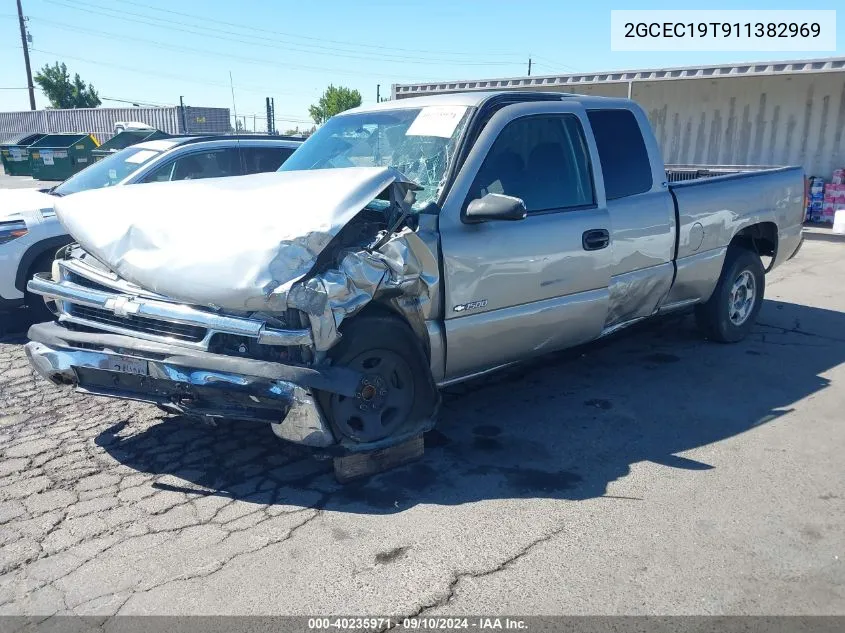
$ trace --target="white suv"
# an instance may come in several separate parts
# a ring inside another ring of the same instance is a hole
[[[51,318],[41,298],[27,294],[26,283],[37,272],[46,272],[50,270],[56,251],[72,241],[52,209],[56,198],[91,189],[154,182],[234,176],[275,171],[303,141],[284,137],[222,136],[218,137],[183,137],[144,142],[124,149],[93,164],[52,189],[14,189],[0,190],[0,310],[12,308],[27,303],[36,317]]]

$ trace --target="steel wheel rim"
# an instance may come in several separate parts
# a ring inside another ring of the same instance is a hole
[[[414,384],[412,369],[401,356],[390,350],[377,349],[364,352],[351,359],[347,366],[362,372],[364,376],[358,386],[354,397],[346,397],[339,394],[332,394],[330,406],[333,421],[344,435],[361,442],[371,442],[387,437],[397,429],[410,415],[414,400]]]
[[[736,326],[740,326],[744,324],[750,316],[756,300],[756,282],[752,273],[747,270],[743,270],[738,276],[731,287],[728,310],[731,323]]]

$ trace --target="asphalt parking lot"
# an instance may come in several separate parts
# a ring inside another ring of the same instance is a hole
[[[427,435],[423,460],[345,488],[335,483],[328,464],[278,442],[268,428],[221,422],[215,427],[171,417],[150,406],[73,395],[35,377],[24,357],[21,334],[7,334],[0,346],[0,614],[163,614],[845,614],[845,291],[845,241],[807,241],[797,258],[768,276],[767,298],[752,336],[740,345],[718,345],[702,340],[688,316],[661,321],[578,351],[563,353],[447,391],[438,430]]]
[[[18,176],[9,176],[5,174],[0,165],[0,189],[12,189],[35,188],[49,188],[59,183],[52,181],[46,181],[36,180],[30,177]]]

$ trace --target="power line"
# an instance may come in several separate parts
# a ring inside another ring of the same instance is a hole
[[[228,83],[216,82],[209,80],[192,79],[185,76],[165,73],[158,71],[146,71],[131,67],[99,61],[89,59],[67,54],[35,48],[30,48],[31,51],[62,58],[89,63],[93,65],[107,67],[133,73],[146,75],[155,77],[172,79],[177,81],[224,88],[229,89]],[[274,89],[240,86],[237,86],[239,90],[263,94],[270,92],[285,94],[294,94],[290,91],[281,91]]]
[[[173,107],[175,104],[165,104],[132,99],[115,98],[111,97],[101,96],[101,100],[122,103],[127,103],[139,106],[166,107]]]
[[[34,48],[30,48],[33,52],[97,65],[149,76],[170,78],[182,82],[213,86],[229,89],[229,84],[225,83],[192,79],[176,75],[164,74],[157,71],[145,71],[121,65],[102,62],[76,56]],[[269,93],[281,93],[273,88],[247,87],[236,85],[238,90],[265,95]],[[292,115],[276,115],[276,119],[287,121],[311,122],[310,119],[296,117]],[[293,94],[289,91],[280,91],[285,94]],[[127,100],[125,101],[137,103],[137,100]]]
[[[268,38],[250,34],[248,39],[225,30],[193,24],[186,25],[148,15],[110,9],[76,0],[71,4],[58,0],[44,0],[45,2],[78,11],[103,16],[136,24],[142,19],[142,24],[155,27],[219,40],[246,44],[279,50],[301,52],[316,55],[337,57],[340,52],[345,58],[394,63],[431,65],[436,64],[447,64],[469,66],[494,66],[513,65],[511,61],[461,61],[442,58],[418,58],[405,56],[387,55],[380,53],[367,55],[365,51],[357,51],[317,45],[279,45],[278,38]],[[201,30],[213,31],[224,35],[214,35],[202,32]],[[83,6],[94,7],[99,10],[87,9]],[[273,42],[269,44],[257,40]],[[160,24],[149,20],[166,23]],[[168,26],[175,23],[179,26]],[[131,18],[125,16],[136,16]]]
[[[463,51],[456,51],[412,49],[386,46],[374,44],[362,44],[354,42],[309,36],[257,27],[250,25],[234,23],[172,10],[149,6],[143,3],[126,0],[116,0],[119,2],[155,11],[204,21],[236,28],[245,29],[251,32],[257,31],[292,38],[365,48],[427,54],[444,54],[475,57],[478,53]],[[487,52],[488,55],[505,55],[513,57],[512,53],[495,53]]]
[[[574,72],[581,72],[577,68],[552,60],[546,57],[542,56],[533,55],[534,58],[545,62],[539,65],[557,70],[563,68],[570,70]]]
[[[203,49],[180,46],[159,41],[122,35],[111,35],[94,30],[55,21],[35,16],[30,16],[39,23],[51,26],[59,30],[76,33],[83,33],[96,37],[124,42],[133,41],[153,45],[160,48],[182,52],[193,53],[205,56],[216,56],[252,64],[267,66],[278,70],[280,64],[253,57],[245,57]],[[285,69],[315,71],[359,76],[364,75],[379,77],[385,77],[384,73],[369,73],[358,71],[347,71],[323,67],[298,64],[292,64],[285,62]],[[430,81],[430,78],[419,78],[420,81]]]

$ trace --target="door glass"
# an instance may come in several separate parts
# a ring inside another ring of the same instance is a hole
[[[242,174],[238,164],[239,160],[237,148],[225,148],[222,149],[191,153],[163,166],[146,177],[143,182],[157,182],[199,179],[234,176]]]
[[[508,124],[501,132],[491,148],[472,186],[467,202],[491,192],[522,198],[529,213],[588,206],[595,203],[589,152],[580,122],[575,115],[541,115],[518,119]]]
[[[640,127],[632,111],[623,110],[589,110],[588,116],[595,139],[603,174],[607,201],[645,192],[652,188],[651,164]]]
[[[241,148],[244,161],[244,174],[250,174],[276,171],[293,152],[293,149],[280,147],[256,148]]]

